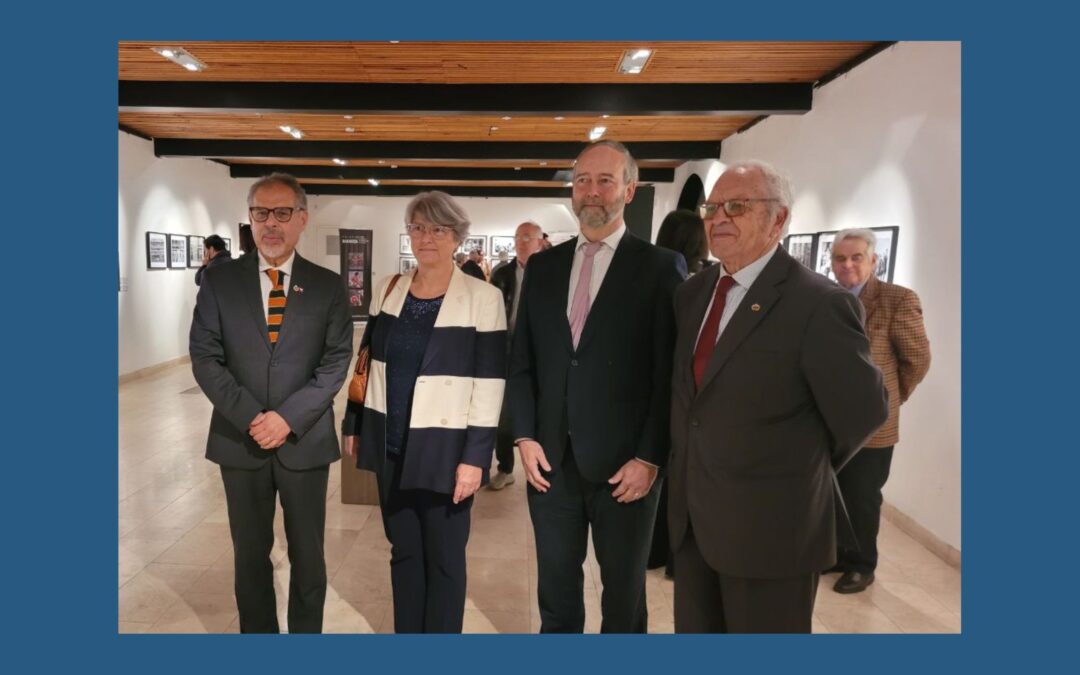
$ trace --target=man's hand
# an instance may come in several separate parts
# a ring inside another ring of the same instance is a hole
[[[628,503],[639,500],[648,494],[658,474],[658,469],[638,459],[634,458],[622,466],[609,480],[609,484],[618,485],[611,495],[620,503]]]
[[[540,468],[550,473],[552,469],[540,444],[532,440],[521,440],[518,444],[520,458],[525,470],[526,479],[538,492],[545,493],[551,485],[540,472]]]
[[[456,473],[456,480],[455,489],[453,497],[453,503],[458,504],[476,493],[480,486],[482,478],[482,468],[462,463],[457,466]]]
[[[204,248],[202,259],[202,265],[207,266],[211,258],[210,253],[208,249]]]
[[[342,441],[343,447],[342,449],[345,454],[350,457],[355,457],[356,455],[359,443],[359,437],[355,435],[344,435]]]
[[[267,411],[256,416],[249,426],[249,433],[262,449],[267,450],[275,449],[283,445],[291,429],[282,417],[274,411]]]

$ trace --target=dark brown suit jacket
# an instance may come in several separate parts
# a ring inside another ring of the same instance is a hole
[[[692,357],[698,333],[723,266],[716,265],[691,278],[677,290],[675,305],[678,334],[673,365],[669,521],[673,550],[679,550],[691,520],[697,544],[709,566],[723,575],[747,578],[785,578],[820,572],[836,562],[835,473],[887,418],[887,396],[879,370],[871,362],[859,302],[853,295],[795,261],[779,248],[739,305],[716,345],[698,392],[692,377]]]

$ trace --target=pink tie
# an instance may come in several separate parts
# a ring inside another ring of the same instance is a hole
[[[602,242],[587,242],[584,247],[584,253],[585,257],[581,268],[577,286],[575,290],[571,306],[570,321],[574,349],[578,346],[582,331],[591,307],[591,301],[589,295],[594,258],[602,245]]]

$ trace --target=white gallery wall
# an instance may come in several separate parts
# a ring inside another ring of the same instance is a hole
[[[771,162],[791,177],[795,195],[790,232],[803,233],[858,227],[899,226],[894,282],[915,289],[922,301],[933,358],[929,374],[901,410],[901,440],[895,450],[890,479],[885,490],[885,500],[955,549],[961,549],[961,54],[960,43],[903,43],[890,48],[814,92],[813,111],[803,116],[774,116],[723,143],[721,159],[724,163],[753,158]],[[707,191],[715,179],[705,182]]]
[[[238,223],[247,221],[245,199],[250,180],[229,179],[228,167],[200,159],[159,159],[154,156],[152,142],[119,131],[119,191],[118,247],[121,289],[118,295],[119,373],[123,375],[182,357],[188,353],[188,336],[197,289],[194,280],[195,269],[146,269],[146,232],[207,236],[215,233],[232,239],[233,248],[238,250]]]

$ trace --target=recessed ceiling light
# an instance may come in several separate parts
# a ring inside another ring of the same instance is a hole
[[[515,166],[514,169],[516,171],[520,171],[521,169],[521,167],[519,166]]]
[[[608,114],[603,114],[601,117],[604,119],[607,119],[611,116]]]
[[[397,40],[392,40],[391,39],[390,44],[398,44],[401,42]]]
[[[379,181],[373,178],[369,178],[368,180],[369,184],[375,187],[379,186]]]
[[[378,160],[378,164],[381,165],[385,164],[385,160]]]
[[[356,130],[352,127],[346,127],[345,130],[348,133],[352,133]]]
[[[619,65],[619,72],[626,74],[640,74],[648,62],[652,54],[651,50],[647,49],[638,49],[636,50],[626,50],[624,53]]]
[[[555,116],[554,119],[558,121],[564,120],[566,118],[563,116]]]
[[[392,169],[396,169],[399,167],[395,164],[392,164],[390,168]]]
[[[547,162],[545,161],[541,161],[539,164],[541,167],[546,166],[547,166]]]
[[[590,141],[595,141],[602,137],[606,131],[606,127],[602,126],[597,126],[592,129],[589,133],[589,137]]]
[[[566,187],[572,187],[573,183],[571,182],[567,182],[563,185]]]
[[[177,47],[152,47],[151,49],[160,55],[192,72],[197,72],[207,69],[206,65],[184,49]]]
[[[505,121],[509,121],[513,118],[510,116],[503,116],[501,119]]]
[[[332,161],[336,164],[340,166],[344,166],[347,165],[347,161],[344,160],[339,158],[333,158]]]
[[[497,126],[490,126],[489,129],[490,132],[498,131],[499,127]]]
[[[349,120],[353,119],[353,115],[343,115],[344,119]]]

